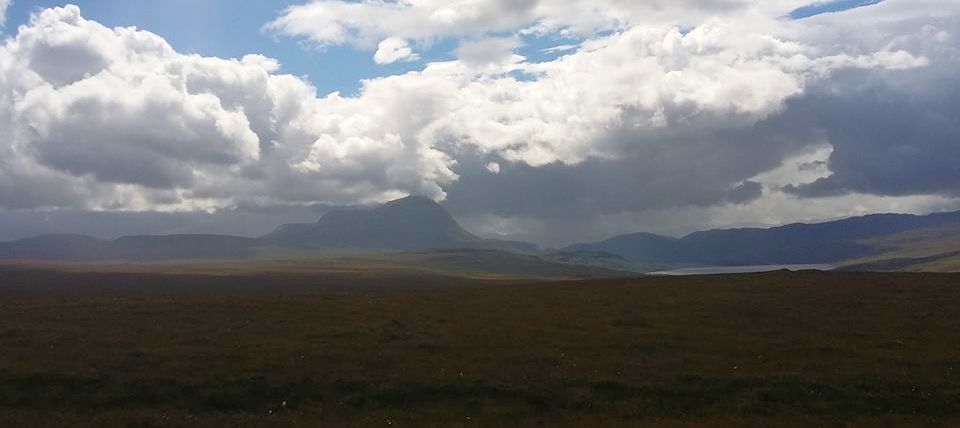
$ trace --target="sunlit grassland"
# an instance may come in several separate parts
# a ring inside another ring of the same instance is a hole
[[[922,272],[954,272],[960,269],[960,224],[948,225],[912,230],[878,238],[861,241],[861,243],[877,249],[879,254],[838,263],[842,267],[851,267],[868,270]]]

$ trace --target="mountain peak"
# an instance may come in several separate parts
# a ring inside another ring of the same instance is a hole
[[[410,196],[368,209],[347,209],[331,211],[323,216],[317,223],[308,225],[284,225],[266,237],[282,244],[314,247],[404,250],[438,248],[488,248],[529,249],[532,245],[482,239],[463,229],[442,206],[431,199],[420,196]]]
[[[434,205],[439,206],[439,204],[432,199],[423,196],[415,195],[411,195],[406,197],[390,201],[384,204],[384,206],[393,205],[411,205],[415,204],[428,205]]]
[[[399,199],[388,202],[374,209],[377,210],[389,210],[393,209],[416,210],[427,210],[436,213],[442,213],[442,215],[448,215],[445,209],[439,204],[433,200],[425,197],[412,195]]]

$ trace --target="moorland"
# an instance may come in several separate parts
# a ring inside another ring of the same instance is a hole
[[[470,275],[424,269],[368,268],[343,261],[308,270],[256,263],[79,264],[21,263],[0,265],[0,420],[12,427],[57,427],[520,426],[854,426],[957,426],[960,422],[960,320],[955,316],[960,297],[956,275],[927,273],[781,272],[719,276],[570,279]]]

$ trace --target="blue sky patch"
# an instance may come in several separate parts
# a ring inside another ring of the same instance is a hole
[[[227,58],[240,58],[248,54],[259,54],[279,60],[282,72],[304,77],[316,87],[319,97],[336,91],[345,96],[353,96],[359,93],[363,80],[421,70],[428,62],[453,60],[458,43],[457,38],[442,38],[426,45],[411,43],[419,55],[418,60],[379,65],[374,63],[372,50],[358,49],[350,44],[315,49],[305,40],[263,31],[263,26],[278,16],[289,5],[304,4],[305,0],[264,0],[238,2],[234,0],[136,0],[69,0],[81,8],[84,18],[98,22],[108,27],[134,26],[161,36],[180,53]],[[550,60],[575,51],[549,50],[562,45],[576,46],[583,40],[549,36],[524,36],[517,53],[535,62]],[[18,26],[28,23],[31,14],[49,7],[61,6],[67,3],[63,0],[19,0],[13,2],[7,13],[8,21],[3,33],[7,36],[15,35]]]
[[[834,13],[874,5],[881,3],[886,0],[833,0],[835,1],[820,2],[801,7],[790,12],[787,17],[794,20],[802,19],[828,13]]]
[[[303,4],[304,0],[264,0],[239,2],[234,0],[136,0],[70,0],[80,7],[84,18],[98,22],[111,28],[133,26],[152,32],[162,37],[180,53],[227,58],[240,58],[248,54],[260,54],[279,60],[282,72],[305,77],[316,87],[319,97],[337,90],[344,95],[354,95],[360,90],[361,80],[405,72],[422,68],[422,62],[401,62],[384,66],[373,63],[373,51],[358,50],[350,46],[333,46],[322,49],[311,48],[307,42],[262,31],[262,27],[280,14],[285,7],[295,4]],[[6,36],[15,35],[18,26],[27,23],[31,13],[69,3],[62,0],[21,0],[13,2],[8,12],[8,20],[4,32]],[[425,61],[442,59],[443,51],[433,55],[422,55]],[[444,45],[439,48],[453,50],[450,46]]]

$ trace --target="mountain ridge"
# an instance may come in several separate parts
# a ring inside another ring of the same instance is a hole
[[[325,213],[316,223],[280,225],[270,234],[256,238],[212,234],[132,235],[109,240],[76,234],[49,234],[0,243],[0,259],[88,261],[154,261],[245,258],[255,256],[260,249],[271,247],[319,249],[341,249],[401,251],[456,248],[482,250],[494,250],[518,253],[535,254],[541,252],[538,246],[524,242],[481,238],[464,229],[442,206],[427,198],[411,196],[370,208],[339,209]]]
[[[811,264],[832,263],[879,254],[883,249],[864,241],[920,228],[956,223],[960,223],[960,212],[947,212],[921,216],[909,214],[875,214],[819,223],[795,223],[769,228],[744,228],[716,229],[694,232],[681,238],[675,238],[645,233],[620,235],[599,242],[575,244],[562,250],[593,251],[606,251],[616,253],[636,262],[653,263],[727,266],[773,264]]]
[[[137,235],[105,240],[82,235],[53,234],[0,243],[0,259],[87,261],[155,261],[209,259],[240,259],[254,257],[272,248],[303,252],[334,250],[385,251],[447,250],[452,249],[491,250],[544,256],[545,260],[641,271],[650,267],[689,266],[729,266],[791,264],[830,264],[855,268],[915,266],[957,266],[957,262],[937,263],[942,258],[956,259],[960,244],[960,212],[937,213],[923,216],[907,214],[875,214],[819,223],[795,223],[769,228],[736,228],[699,231],[677,238],[642,232],[620,235],[599,242],[574,244],[561,249],[542,251],[535,244],[480,238],[462,227],[441,205],[427,198],[412,196],[374,207],[338,209],[326,213],[313,223],[279,225],[272,233],[256,238],[221,235]],[[958,239],[943,239],[942,235],[955,232]],[[928,242],[938,242],[933,251],[925,247]],[[941,226],[946,232],[936,231]]]

